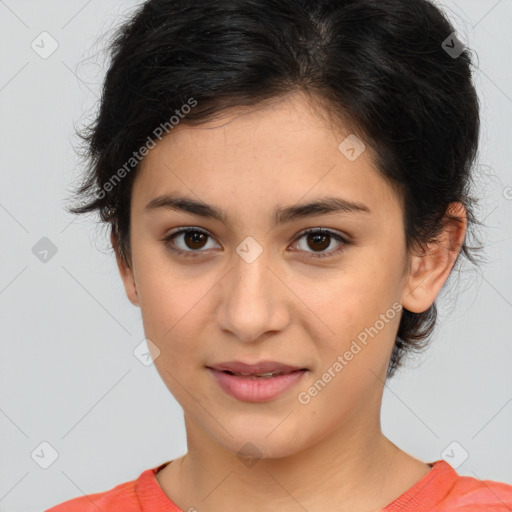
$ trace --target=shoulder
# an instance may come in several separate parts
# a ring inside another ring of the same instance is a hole
[[[156,467],[144,470],[137,479],[122,483],[106,491],[77,497],[54,506],[44,512],[131,512],[157,512],[161,511],[172,512],[181,512],[177,506],[167,497],[155,478],[156,473],[170,463],[172,460],[163,463]]]
[[[103,512],[119,512],[121,509],[124,512],[141,512],[142,510],[136,491],[136,480],[126,482],[122,483],[106,491],[77,497],[54,506],[44,512],[97,512],[100,510]]]
[[[448,494],[435,510],[435,512],[509,512],[512,510],[512,485],[500,482],[489,480],[481,480],[477,478],[465,476],[458,476],[454,482]]]

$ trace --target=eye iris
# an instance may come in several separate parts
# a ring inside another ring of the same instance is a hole
[[[207,235],[203,233],[195,231],[189,231],[184,234],[185,242],[189,248],[194,249],[199,249],[203,247],[206,241]],[[198,247],[194,244],[199,244],[200,246]]]
[[[310,233],[308,236],[308,244],[312,239],[313,241],[314,247],[311,248],[313,248],[321,250],[326,249],[329,245],[329,235],[320,233]],[[323,238],[324,243],[320,242]],[[327,241],[326,245],[325,241]]]

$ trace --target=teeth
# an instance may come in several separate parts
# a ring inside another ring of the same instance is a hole
[[[270,372],[255,374],[250,374],[235,372],[229,372],[237,376],[242,376],[250,378],[270,378],[279,375],[283,374],[285,372],[279,371],[273,371],[275,372]]]

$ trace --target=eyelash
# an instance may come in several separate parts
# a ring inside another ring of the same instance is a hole
[[[325,252],[318,253],[305,251],[308,255],[308,257],[317,258],[322,258],[331,257],[340,253],[345,250],[345,246],[350,245],[350,242],[336,232],[323,228],[312,228],[300,233],[295,240],[297,241],[310,234],[317,234],[330,236],[342,244],[338,248]],[[164,238],[163,240],[168,249],[179,256],[192,257],[197,257],[201,253],[206,251],[199,250],[195,251],[185,251],[171,247],[171,243],[175,237],[181,234],[189,232],[202,233],[213,239],[207,231],[197,228],[186,227],[173,232]]]

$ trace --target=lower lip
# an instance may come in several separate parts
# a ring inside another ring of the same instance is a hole
[[[210,371],[216,379],[221,388],[228,394],[241,401],[256,402],[263,402],[271,400],[275,398],[298,383],[302,378],[306,370],[300,370],[270,378],[249,378],[228,374],[224,372],[209,368]]]

